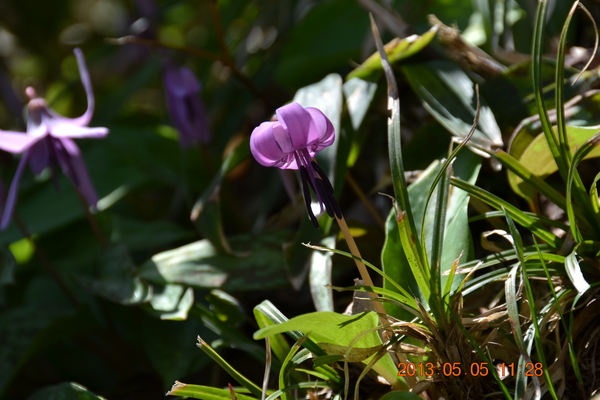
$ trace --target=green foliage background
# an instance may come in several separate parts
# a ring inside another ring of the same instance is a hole
[[[85,111],[85,99],[72,50],[79,46],[86,56],[97,103],[92,125],[110,128],[107,139],[78,141],[101,201],[95,218],[110,246],[98,244],[70,182],[59,174],[55,183],[48,172],[36,177],[27,170],[22,181],[16,213],[26,230],[14,223],[0,235],[0,397],[10,399],[75,398],[160,399],[175,380],[224,388],[229,381],[195,345],[198,334],[255,382],[263,381],[264,346],[250,337],[257,328],[251,309],[267,298],[290,318],[315,309],[309,288],[317,288],[315,306],[341,313],[350,300],[347,294],[335,294],[333,303],[321,284],[331,273],[333,285],[350,286],[355,275],[352,261],[339,255],[318,260],[301,242],[336,244],[336,236],[325,217],[318,232],[308,222],[301,201],[290,202],[282,183],[296,178],[259,166],[250,156],[248,138],[254,127],[269,119],[276,108],[295,98],[330,91],[343,100],[332,107],[339,141],[336,148],[319,159],[334,181],[336,192],[365,259],[384,266],[397,263],[401,245],[386,237],[385,219],[393,207],[376,191],[392,192],[386,133],[387,99],[380,66],[362,70],[355,68],[375,52],[368,15],[375,2],[343,0],[200,0],[196,1],[106,0],[5,0],[0,3],[0,129],[25,131],[25,88],[32,85],[58,113],[72,117]],[[494,77],[463,68],[431,34],[427,16],[434,13],[445,25],[454,25],[473,43],[490,53],[511,42],[516,52],[528,55],[531,49],[536,2],[523,0],[438,0],[423,2],[401,0],[386,2],[392,24],[375,15],[386,43],[401,32],[422,35],[421,42],[394,60],[400,88],[405,171],[422,170],[446,155],[452,135],[464,137],[473,121],[474,109],[456,82],[479,83],[487,120],[483,116],[473,140],[502,146],[522,120],[536,113],[529,63],[511,65]],[[211,143],[182,151],[166,110],[160,63],[165,56],[192,69],[200,80],[212,134]],[[485,161],[470,153],[457,161],[455,175],[466,181],[477,185],[524,209],[532,205],[512,176],[511,185]],[[444,271],[464,249],[468,260],[488,254],[479,243],[480,232],[490,228],[481,221],[467,226],[467,196],[457,189],[452,205],[458,216],[447,240],[457,245],[444,254]],[[547,22],[546,54],[555,55],[555,43],[571,4],[559,1],[553,6]],[[572,116],[581,125],[599,124],[598,97],[589,96]],[[588,23],[574,23],[568,39],[579,46],[592,47],[594,37]],[[17,166],[16,159],[4,152],[0,156],[0,174],[6,190]],[[593,73],[565,90],[567,99],[597,87]],[[425,196],[437,163],[408,191],[411,197]],[[350,179],[362,189],[377,217],[373,216],[350,185]],[[354,88],[345,80],[351,72],[365,80],[364,90]],[[67,296],[45,266],[49,261],[73,297]],[[553,63],[546,62],[543,71],[544,85],[553,82]],[[540,131],[533,121],[520,136],[533,139]],[[136,35],[138,43],[121,44],[112,39]],[[396,278],[408,286],[413,278],[400,269]],[[532,162],[528,166],[544,179],[549,173]],[[352,109],[348,102],[355,89],[359,105]],[[600,10],[595,3],[588,5],[594,17]],[[506,19],[499,21],[498,7],[504,7]],[[316,267],[307,278],[308,259]],[[192,210],[200,212],[198,220],[190,220]],[[389,308],[390,313],[401,316],[403,312]],[[597,170],[593,160],[585,168]]]

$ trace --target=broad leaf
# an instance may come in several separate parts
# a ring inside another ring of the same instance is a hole
[[[436,25],[421,35],[412,35],[402,39],[395,38],[384,46],[387,55],[391,64],[395,63],[410,57],[417,53],[427,46],[433,39],[436,35],[439,27]],[[382,70],[380,54],[376,52],[365,60],[362,64],[347,75],[346,79],[349,81],[354,78],[359,78],[372,81],[379,77]]]
[[[476,99],[475,98],[474,84],[464,71],[454,64],[446,61],[432,61],[424,63],[403,65],[402,69],[409,82],[425,108],[431,113],[433,117],[451,133],[458,138],[464,138],[470,130],[474,120]],[[478,126],[471,140],[484,148],[489,149],[503,146],[501,132],[489,107],[482,101]]]
[[[524,148],[519,160],[524,167],[531,171],[534,176],[544,179],[558,170],[557,166],[551,153],[544,134],[539,134],[535,139],[530,142],[528,146]],[[588,140],[600,131],[599,127],[581,127],[567,126],[567,137],[569,144],[569,148],[572,154]],[[512,189],[518,194],[526,199],[531,199],[536,190],[533,187],[525,182],[520,177],[509,171],[508,174],[508,179]],[[587,159],[600,156],[600,146],[588,153],[585,159]]]
[[[234,251],[242,255],[221,254],[207,239],[199,241],[171,250],[156,254],[142,265],[138,276],[159,284],[174,283],[203,288],[220,288],[224,290],[254,290],[278,287],[288,284],[282,247],[287,233],[274,232],[255,237],[249,236],[238,236],[230,238],[230,242]]]

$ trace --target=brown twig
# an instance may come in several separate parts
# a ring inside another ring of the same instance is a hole
[[[220,21],[220,16],[216,2],[217,1],[213,1],[212,6],[212,11],[218,45],[222,54],[216,54],[196,47],[182,46],[162,43],[152,39],[143,38],[131,35],[118,38],[107,38],[106,41],[111,44],[118,45],[123,45],[132,43],[144,45],[150,47],[171,49],[185,53],[214,62],[216,61],[220,62],[231,70],[232,74],[255,96],[262,99],[266,104],[270,104],[268,100],[256,86],[237,68],[225,41],[224,31]]]
[[[106,41],[110,44],[117,45],[134,44],[138,44],[150,47],[159,48],[166,48],[182,52],[212,61],[222,61],[222,58],[218,55],[208,51],[194,47],[173,45],[162,43],[152,39],[143,38],[136,36],[131,35],[118,38],[107,38]]]
[[[349,247],[351,254],[358,258],[363,259],[351,234],[344,217],[339,218],[336,216],[335,218]],[[354,259],[360,275],[365,285],[371,287],[375,286],[364,263],[358,259]],[[384,326],[389,323],[385,317],[387,314],[381,302],[375,301],[374,303],[376,311],[380,316],[381,322]],[[371,298],[378,298],[377,294],[372,292],[368,292]]]

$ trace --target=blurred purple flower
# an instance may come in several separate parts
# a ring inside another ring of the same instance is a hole
[[[63,171],[78,191],[90,205],[95,206],[98,199],[90,179],[79,149],[72,138],[103,138],[109,133],[108,129],[103,127],[91,128],[87,127],[92,117],[95,103],[90,78],[81,49],[74,49],[82,82],[86,93],[88,106],[86,112],[78,118],[68,118],[58,114],[48,107],[45,99],[39,97],[32,87],[26,88],[26,94],[29,98],[27,133],[0,130],[0,149],[12,153],[23,153],[19,164],[10,186],[0,225],[0,229],[5,229],[8,225],[15,206],[19,182],[28,160],[33,173],[40,174],[45,168],[60,166]]]
[[[180,146],[183,148],[189,148],[200,142],[206,143],[210,141],[211,136],[209,128],[204,105],[200,97],[201,84],[190,69],[185,67],[177,67],[167,61],[164,68],[163,77],[165,89],[167,106],[168,112],[172,121],[180,135]]]
[[[316,153],[329,146],[335,141],[335,135],[334,128],[329,120],[320,110],[310,107],[305,108],[297,103],[291,103],[276,110],[276,120],[264,122],[253,130],[250,140],[250,146],[253,156],[261,165],[277,167],[281,169],[299,169],[300,173],[305,203],[310,219],[317,228],[318,222],[311,209],[311,199],[309,187],[315,192],[321,208],[321,213],[325,209],[330,217],[342,217],[341,211],[334,196],[333,188],[326,175],[313,159]]]

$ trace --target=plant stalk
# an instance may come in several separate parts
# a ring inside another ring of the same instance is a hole
[[[336,220],[341,230],[350,250],[351,254],[362,259],[362,257],[348,227],[344,217],[339,218],[336,216]],[[364,263],[356,259],[354,259],[360,275],[366,286],[375,286]],[[380,314],[381,323],[385,325],[389,323],[385,317],[387,314],[382,303],[378,301],[374,301],[375,308],[378,314]],[[372,292],[368,292],[371,298],[378,298],[377,294]]]

